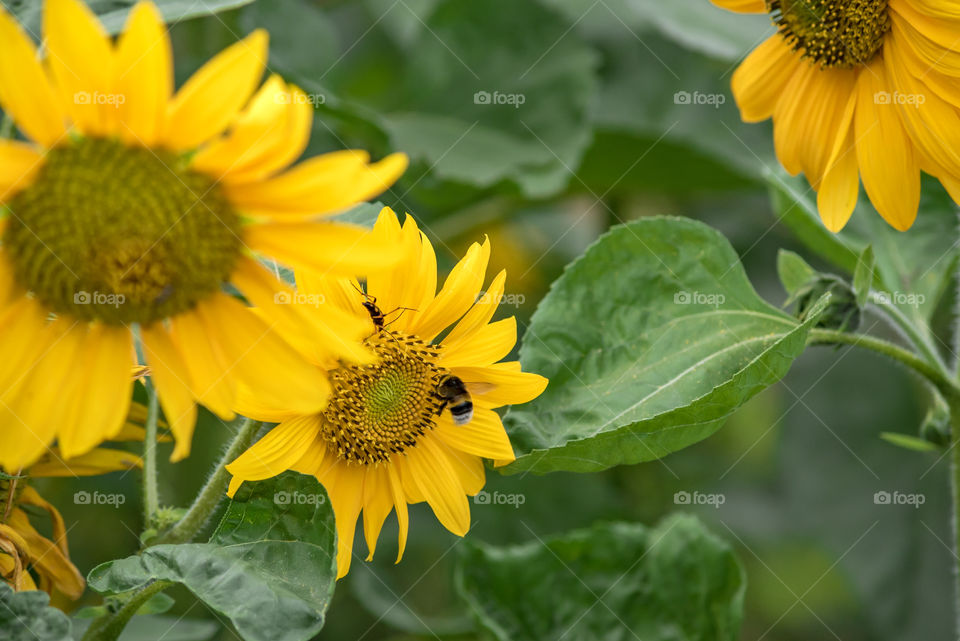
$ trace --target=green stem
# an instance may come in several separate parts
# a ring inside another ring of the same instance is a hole
[[[858,346],[881,354],[896,360],[925,377],[939,389],[947,399],[960,400],[960,388],[948,373],[937,363],[931,363],[915,354],[897,345],[875,337],[861,334],[853,334],[827,329],[813,329],[810,333],[809,344],[846,344]]]
[[[960,635],[960,555],[960,513],[960,399],[953,398],[949,400],[951,416],[950,445],[950,480],[952,503],[952,518],[951,522],[953,538],[954,604],[957,631]]]
[[[201,531],[216,509],[217,505],[224,495],[228,486],[230,475],[224,467],[234,460],[250,446],[261,424],[247,417],[195,500],[181,520],[166,533],[156,539],[153,544],[185,543],[191,540]]]
[[[133,594],[120,610],[110,615],[94,621],[83,636],[81,641],[116,641],[129,621],[143,605],[153,596],[174,585],[172,582],[158,580],[149,584]]]
[[[923,324],[916,323],[906,316],[900,308],[890,302],[875,303],[875,307],[885,314],[906,336],[909,341],[932,363],[938,364],[945,373],[949,371],[947,366],[936,347],[931,340],[927,326]]]
[[[144,379],[148,396],[148,413],[145,428],[143,474],[143,494],[144,524],[145,530],[153,527],[159,507],[158,479],[157,470],[157,430],[159,406],[157,392],[150,379]]]

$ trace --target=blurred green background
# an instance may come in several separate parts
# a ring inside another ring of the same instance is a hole
[[[349,1],[256,0],[219,14],[173,24],[178,83],[219,49],[259,26],[271,31],[271,69],[301,86],[318,108],[310,154],[346,147],[366,148],[378,157],[397,149],[411,154],[412,168],[380,201],[415,216],[434,243],[446,269],[471,243],[489,234],[494,249],[491,270],[508,269],[508,293],[522,295],[500,313],[517,314],[521,329],[561,269],[613,224],[655,214],[685,215],[717,227],[731,240],[762,296],[779,305],[785,298],[774,271],[778,247],[796,250],[829,272],[830,266],[811,257],[770,204],[769,185],[777,171],[769,124],[743,125],[729,91],[730,76],[740,59],[772,30],[765,17],[728,15],[703,0],[380,0]],[[733,544],[749,576],[742,639],[780,641],[836,638],[851,641],[948,638],[953,622],[946,465],[936,454],[908,453],[878,439],[880,432],[916,433],[925,411],[926,391],[910,375],[878,357],[842,349],[814,348],[803,356],[785,379],[744,406],[717,435],[658,462],[588,474],[489,476],[489,490],[524,495],[523,505],[474,505],[471,538],[497,544],[522,542],[605,520],[636,520],[650,525],[674,510],[693,511],[719,536]],[[453,592],[451,580],[456,541],[422,505],[412,508],[410,540],[403,563],[395,567],[396,522],[388,518],[375,563],[355,563],[349,577],[339,583],[321,639],[390,639],[475,638],[469,617]],[[140,526],[137,472],[90,479],[38,481],[42,493],[60,508],[68,524],[72,557],[83,573],[104,561],[137,552]],[[231,432],[204,413],[188,461],[161,467],[162,497],[168,505],[188,504]],[[215,622],[216,615],[180,588],[172,615]],[[74,505],[74,491],[95,489],[127,496],[122,507]],[[876,491],[924,494],[920,508],[874,504]],[[721,507],[675,505],[676,491],[723,494]],[[129,4],[107,0],[91,3],[101,14]],[[875,317],[867,316],[862,329],[888,332]],[[211,639],[237,638],[218,624]]]

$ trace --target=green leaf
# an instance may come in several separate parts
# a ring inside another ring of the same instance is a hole
[[[634,8],[665,35],[687,48],[724,60],[738,62],[775,30],[768,15],[762,14],[740,14],[725,10],[702,0],[672,0],[665,2],[654,0],[634,0]]]
[[[874,279],[874,270],[876,263],[876,259],[873,251],[872,246],[868,245],[859,256],[855,270],[852,284],[858,306],[863,307],[866,303],[868,299]]]
[[[792,299],[799,291],[816,277],[817,273],[803,258],[794,252],[788,250],[780,249],[777,258],[777,270],[779,278],[785,290]]]
[[[656,459],[706,438],[720,427],[728,416],[748,399],[781,378],[805,346],[807,334],[822,312],[822,300],[801,323],[763,301],[752,288],[733,249],[722,235],[699,222],[673,218],[649,218],[615,228],[596,243],[554,283],[531,320],[519,355],[525,369],[549,377],[549,388],[534,402],[512,408],[504,419],[519,459],[503,469],[507,474],[527,470],[539,473],[562,470],[583,472]]]
[[[0,637],[6,641],[69,641],[71,637],[71,622],[64,613],[59,610],[49,606],[49,596],[43,591],[29,591],[15,592],[5,581],[0,580]]]
[[[939,448],[934,444],[922,438],[906,434],[889,432],[881,432],[880,438],[894,445],[911,451],[926,452],[937,451]]]
[[[653,529],[626,523],[605,524],[515,546],[498,548],[464,542],[460,547],[456,579],[458,591],[473,609],[482,627],[500,641],[582,640],[639,638],[645,641],[735,641],[741,625],[746,576],[728,544],[711,534],[693,516],[679,515],[668,518]]]
[[[928,321],[945,293],[951,274],[960,254],[960,248],[955,241],[958,220],[955,205],[936,180],[925,177],[918,217],[909,232],[897,232],[882,219],[863,194],[847,227],[840,234],[833,234],[825,229],[820,221],[815,202],[815,195],[802,177],[793,178],[781,171],[768,174],[773,196],[774,214],[787,225],[805,245],[852,276],[856,272],[859,257],[869,244],[873,247],[876,260],[874,272],[874,295],[899,307],[909,317],[919,321]]]
[[[168,611],[175,604],[175,600],[171,597],[163,593],[159,593],[152,596],[137,610],[136,615],[161,614]],[[79,619],[94,619],[111,614],[114,610],[106,604],[98,606],[91,606],[85,607],[73,613],[73,617]]]
[[[165,22],[171,24],[240,7],[249,3],[253,0],[152,0],[162,15]],[[89,7],[97,14],[108,33],[116,34],[121,32],[132,7],[136,4],[136,0],[85,0]],[[43,3],[35,0],[6,0],[5,4],[17,19],[34,38],[39,41],[41,33]]]
[[[161,641],[209,641],[221,628],[217,621],[188,619],[181,616],[169,616],[147,615],[134,617],[127,625],[120,636],[119,641],[157,641],[159,636],[158,631],[162,633]],[[81,641],[83,634],[92,622],[88,620],[74,620],[74,641]]]
[[[323,488],[314,478],[290,472],[269,480],[253,484],[245,483],[234,498],[209,543],[153,546],[137,556],[105,563],[92,570],[87,582],[96,591],[113,594],[136,589],[157,578],[182,583],[207,605],[230,619],[243,639],[250,641],[304,641],[311,638],[322,628],[326,609],[332,596],[336,573],[335,565],[336,547],[333,514]]]

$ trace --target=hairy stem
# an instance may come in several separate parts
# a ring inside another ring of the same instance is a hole
[[[129,621],[143,605],[153,596],[172,586],[173,582],[157,580],[136,591],[117,612],[97,620],[93,622],[84,635],[81,641],[116,641]]]
[[[810,334],[809,344],[845,344],[854,345],[867,349],[894,359],[928,379],[932,383],[949,399],[960,399],[960,387],[938,362],[932,363],[908,350],[887,341],[863,334],[853,334],[827,329],[813,329]]]
[[[154,544],[182,543],[190,541],[201,531],[216,509],[217,505],[226,492],[230,476],[224,467],[235,459],[250,446],[262,423],[246,418],[242,425],[195,500],[181,520],[172,528],[156,540]]]
[[[156,390],[151,381],[145,379],[148,396],[148,413],[145,428],[143,467],[143,493],[144,527],[148,529],[154,525],[159,506],[158,480],[157,469],[157,431],[159,404]]]

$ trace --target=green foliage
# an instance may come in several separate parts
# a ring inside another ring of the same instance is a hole
[[[854,273],[852,285],[855,293],[857,305],[862,308],[867,303],[874,278],[874,272],[876,261],[872,246],[868,245],[860,255]]]
[[[88,578],[90,587],[102,593],[115,594],[138,589],[155,580],[167,580],[182,583],[207,605],[228,617],[245,641],[289,641],[309,639],[321,629],[335,580],[335,534],[332,511],[323,488],[313,478],[287,472],[271,480],[245,485],[237,492],[209,543],[155,546],[145,549],[140,555],[106,563],[94,568]]]
[[[729,545],[712,535],[693,517],[678,514],[652,528],[626,523],[605,524],[515,546],[502,548],[470,544],[462,545],[457,570],[457,588],[474,611],[481,626],[500,641],[591,640],[599,638],[626,639],[635,636],[646,641],[734,641],[739,635],[746,578]]]
[[[69,641],[71,632],[70,621],[61,611],[49,606],[49,597],[45,592],[35,591],[16,592],[2,580],[0,580],[0,637],[7,641]]]
[[[222,12],[249,4],[253,0],[152,0],[168,23],[174,23],[184,20]],[[136,0],[88,0],[88,5],[99,17],[107,31],[112,34],[118,33],[122,30],[131,8],[136,4]],[[9,7],[23,26],[36,40],[40,40],[42,24],[43,3],[35,0],[9,0],[3,4]]]
[[[807,335],[823,308],[818,303],[802,324],[763,301],[752,288],[734,250],[720,234],[700,223],[684,219],[654,218],[619,226],[598,241],[556,281],[532,318],[520,355],[524,368],[546,375],[552,383],[536,401],[511,409],[504,420],[519,457],[504,472],[597,471],[616,465],[653,460],[704,439],[718,429],[735,409],[761,390],[779,380],[805,347]]]
[[[795,298],[800,293],[802,288],[816,278],[817,273],[804,259],[794,252],[782,249],[778,251],[777,262],[777,272],[782,285],[791,299]]]

